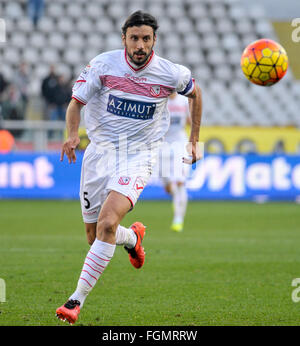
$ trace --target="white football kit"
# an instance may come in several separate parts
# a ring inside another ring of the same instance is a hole
[[[160,169],[160,175],[164,183],[166,184],[170,182],[184,182],[190,171],[190,165],[183,163],[182,158],[189,156],[186,149],[188,139],[185,130],[186,123],[189,116],[189,108],[188,99],[180,94],[176,94],[176,97],[168,99],[168,108],[170,115],[170,126],[165,136],[165,143],[161,146]]]
[[[126,50],[115,50],[98,55],[85,68],[74,85],[72,98],[85,105],[84,117],[87,134],[91,142],[85,152],[82,164],[80,191],[81,206],[84,222],[93,223],[97,221],[101,206],[112,189],[126,196],[134,206],[140,194],[143,190],[150,176],[157,157],[158,149],[169,126],[169,113],[167,107],[167,98],[172,92],[176,91],[184,95],[190,94],[194,88],[194,81],[191,77],[191,71],[182,65],[175,64],[154,54],[154,51],[147,64],[139,68],[134,67],[127,61]]]

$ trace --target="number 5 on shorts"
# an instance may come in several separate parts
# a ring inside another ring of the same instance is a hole
[[[86,196],[88,195],[88,192],[84,192],[83,194],[84,196],[84,200],[86,203],[85,208],[88,209],[90,208],[90,202],[87,198]]]

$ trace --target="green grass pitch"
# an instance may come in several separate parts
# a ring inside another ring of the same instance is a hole
[[[137,270],[130,265],[127,254],[122,247],[118,247],[110,264],[86,301],[76,325],[135,326],[142,325],[146,326],[255,325],[300,325],[300,304],[292,301],[292,280],[300,276],[300,205],[285,203],[258,204],[235,202],[189,202],[184,232],[177,234],[169,230],[172,215],[171,202],[139,201],[134,210],[126,216],[123,225],[128,226],[137,219],[145,223],[147,230],[144,242],[146,261],[143,269]],[[0,277],[6,282],[6,302],[0,303],[0,325],[65,325],[54,317],[56,308],[62,304],[74,290],[88,249],[78,201],[0,201]]]

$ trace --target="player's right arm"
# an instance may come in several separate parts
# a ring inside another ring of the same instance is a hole
[[[76,163],[76,157],[75,150],[80,142],[78,131],[80,123],[80,112],[82,107],[87,104],[96,92],[100,90],[101,86],[100,80],[101,70],[101,65],[93,59],[89,65],[87,65],[79,76],[73,87],[72,99],[67,109],[66,116],[66,126],[68,135],[68,139],[64,143],[62,148],[60,161],[62,161],[65,153],[68,158],[69,163]]]
[[[72,99],[69,104],[66,113],[66,125],[68,136],[67,140],[64,142],[62,147],[60,161],[63,161],[64,155],[65,153],[67,157],[70,164],[76,162],[76,158],[75,149],[79,145],[80,141],[79,134],[78,136],[78,131],[80,123],[80,112],[83,104],[74,99]]]

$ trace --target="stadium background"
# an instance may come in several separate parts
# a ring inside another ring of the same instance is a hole
[[[76,166],[59,162],[59,150],[65,134],[65,122],[52,116],[41,93],[42,80],[48,75],[51,66],[71,84],[88,61],[100,52],[121,47],[120,26],[133,10],[144,9],[156,16],[160,24],[156,53],[188,66],[202,89],[204,106],[201,139],[205,144],[205,158],[192,170],[188,183],[189,197],[195,201],[188,206],[185,231],[177,237],[167,231],[172,215],[170,203],[156,200],[168,198],[156,178],[145,190],[141,201],[126,220],[128,225],[138,217],[150,226],[147,242],[147,269],[136,275],[124,263],[124,254],[118,251],[102,282],[102,289],[95,290],[94,298],[101,302],[101,313],[88,301],[80,320],[85,324],[125,325],[146,324],[158,325],[241,324],[253,325],[274,324],[300,324],[298,306],[291,301],[291,280],[299,275],[299,206],[295,203],[300,201],[300,115],[300,42],[292,42],[292,19],[300,13],[299,2],[292,0],[282,2],[234,0],[89,0],[66,0],[44,1],[44,12],[35,27],[28,13],[26,0],[0,0],[0,26],[6,28],[6,35],[0,35],[0,71],[9,85],[1,95],[1,128],[14,134],[13,142],[1,131],[0,180],[0,253],[0,276],[7,283],[7,301],[1,305],[0,324],[55,325],[52,312],[76,284],[76,275],[86,250],[78,201],[65,201],[78,198],[79,177],[82,152],[87,143],[82,121],[82,139]],[[267,37],[280,42],[288,52],[290,65],[287,75],[276,85],[266,88],[250,84],[242,75],[239,62],[243,50],[252,40]],[[17,69],[25,61],[27,70],[26,89],[28,99],[24,109],[17,84]],[[110,286],[110,293],[103,302],[101,291]],[[7,104],[14,109],[12,118],[6,115]],[[137,300],[145,309],[137,308],[130,303]],[[120,303],[119,298],[125,290],[128,298]],[[130,285],[133,281],[138,286],[134,293]],[[270,200],[290,203],[262,203]],[[3,150],[12,146],[10,152]]]
[[[2,1],[0,5],[1,16],[5,22],[6,42],[0,43],[1,72],[9,84],[2,94],[2,114],[1,127],[12,132],[15,136],[12,154],[1,155],[0,174],[0,197],[77,198],[74,190],[79,172],[79,164],[74,169],[73,180],[61,181],[63,166],[58,164],[53,153],[59,151],[64,135],[64,115],[66,101],[61,106],[63,116],[52,116],[51,108],[42,94],[42,83],[53,65],[57,75],[63,76],[68,93],[72,83],[89,60],[100,52],[121,47],[120,28],[128,14],[139,8],[147,10],[157,17],[160,24],[156,53],[188,66],[202,88],[204,104],[201,139],[205,144],[205,159],[191,172],[189,184],[190,198],[201,199],[264,198],[298,200],[300,193],[300,167],[297,159],[300,149],[299,85],[300,72],[298,55],[300,44],[292,41],[292,28],[291,21],[299,6],[290,0],[283,6],[257,1],[252,2],[236,0],[203,1],[199,0],[173,1],[88,1],[45,1],[43,11],[36,25],[32,22],[27,1]],[[264,88],[252,85],[243,77],[240,66],[241,54],[246,45],[255,40],[264,37],[275,39],[285,47],[289,56],[290,66],[287,74],[281,82],[271,88]],[[152,179],[142,198],[167,198],[160,186],[159,180]],[[47,171],[45,179],[52,180],[52,184],[40,187],[34,164],[40,158],[46,164],[39,167]],[[221,155],[215,165],[219,178],[209,168],[209,154]],[[25,63],[26,75],[25,82],[17,84],[19,66]],[[245,185],[244,192],[236,195],[228,188],[228,184]],[[23,108],[23,112],[6,112],[7,105]],[[84,133],[84,123],[82,120],[82,151],[88,142]],[[242,155],[242,163],[236,167],[233,163],[235,155]],[[22,87],[26,96],[26,104],[17,101],[22,97]],[[286,183],[278,184],[274,180],[277,176]],[[281,165],[276,165],[277,155],[281,155]],[[214,179],[221,179],[224,184],[214,184]],[[258,155],[269,155],[266,161]],[[199,176],[204,176],[204,182],[199,182]],[[64,186],[64,191],[59,190],[59,185]]]

